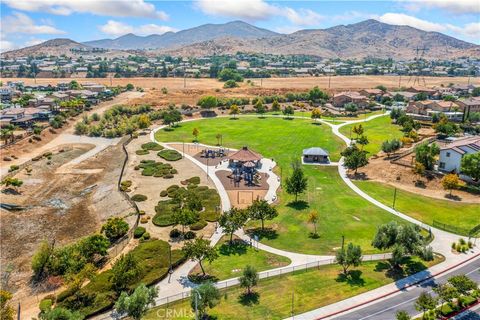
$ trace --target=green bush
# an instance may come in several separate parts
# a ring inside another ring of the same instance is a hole
[[[162,197],[166,197],[168,194],[166,190],[162,190],[160,193],[161,198]]]
[[[190,226],[190,229],[193,230],[197,231],[202,229],[206,227],[208,223],[206,221],[202,220],[199,221],[195,223]]]
[[[168,149],[170,150],[163,150],[157,153],[157,155],[164,159],[168,161],[177,161],[181,159],[182,159],[182,155],[177,151]]]
[[[145,241],[145,240],[149,240],[151,237],[150,233],[146,232],[142,235],[141,239]]]
[[[146,143],[141,145],[141,148],[145,150],[159,151],[165,149],[162,146],[155,142],[148,142]]]
[[[153,160],[142,160],[138,166],[140,170],[141,168],[142,170],[142,175],[147,176],[162,177],[168,174],[173,176],[171,172],[173,168],[169,163],[165,164],[160,162],[156,162]]]
[[[178,172],[178,170],[176,169],[171,169],[170,172],[170,174],[177,174]]]
[[[136,202],[141,202],[147,200],[147,196],[140,194],[136,194],[132,196],[131,199],[132,200]]]
[[[19,169],[19,166],[17,165],[11,165],[8,171],[11,172],[15,171]]]
[[[177,185],[172,185],[170,186],[165,190],[169,193],[177,191],[180,187]]]
[[[140,149],[141,150],[137,150],[134,152],[138,155],[145,155],[149,154],[149,151],[148,150]]]
[[[169,174],[164,175],[163,178],[166,179],[171,179],[175,176],[174,175],[169,173]]]
[[[188,182],[194,184],[200,184],[200,177],[197,176],[187,179]]]
[[[143,236],[145,234],[146,230],[144,227],[139,227],[141,226],[137,227],[134,231],[134,238],[139,238]]]

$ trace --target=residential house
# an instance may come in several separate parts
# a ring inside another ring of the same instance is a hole
[[[0,101],[3,103],[7,103],[11,102],[13,95],[13,90],[11,87],[7,86],[4,86],[0,87]]]
[[[480,152],[480,136],[474,136],[472,137],[464,138],[456,140],[450,143],[445,146],[441,147],[440,151],[438,168],[442,171],[447,172],[452,172],[461,173],[461,162],[462,158],[466,155]]]
[[[410,114],[423,115],[427,115],[429,110],[434,102],[434,101],[429,100],[425,100],[423,101],[410,101],[406,109],[406,112]]]
[[[464,110],[467,117],[472,113],[475,113],[480,112],[480,97],[472,97],[467,99],[461,100],[457,100],[456,103]]]
[[[347,103],[352,103],[356,104],[359,108],[364,108],[368,106],[369,101],[367,97],[357,92],[351,91],[353,92],[342,92],[334,95],[332,99],[332,102],[335,107],[339,107],[343,108]]]

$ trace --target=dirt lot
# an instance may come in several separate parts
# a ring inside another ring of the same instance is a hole
[[[214,185],[211,181],[206,179],[206,174],[197,166],[188,159],[182,159],[177,161],[169,162],[179,172],[171,179],[164,179],[160,177],[142,176],[140,170],[134,170],[134,168],[142,160],[151,160],[167,162],[157,155],[157,151],[152,151],[147,155],[136,155],[135,151],[141,149],[142,144],[150,141],[149,135],[143,135],[136,139],[132,140],[127,146],[127,150],[129,154],[129,160],[122,180],[128,180],[132,181],[131,191],[128,195],[141,194],[146,195],[148,199],[145,201],[136,203],[140,210],[144,210],[149,217],[153,218],[155,214],[155,207],[160,199],[160,192],[172,185],[181,185],[180,181],[196,176],[200,177],[200,184],[215,189]],[[169,232],[175,227],[159,227],[154,225],[150,220],[147,224],[141,224],[152,236],[170,242],[173,248],[178,248],[183,245],[180,243],[170,241]],[[214,233],[215,223],[209,223],[207,227],[197,232],[198,236],[203,235],[208,238]]]
[[[411,168],[396,164],[393,164],[386,160],[384,155],[380,154],[378,158],[370,157],[369,164],[365,167],[358,169],[358,174],[364,174],[366,178],[373,180],[390,184],[400,189],[430,197],[445,200],[445,194],[449,193],[443,189],[440,181],[441,179],[437,177],[430,180],[426,178],[414,174]],[[462,199],[462,202],[475,203],[480,203],[480,196],[457,190],[453,192]],[[420,188],[415,186],[416,180],[420,180],[425,183],[425,187]],[[407,155],[406,160],[411,159]]]
[[[30,263],[33,254],[41,241],[45,239],[51,241],[55,239],[57,245],[67,244],[89,234],[99,231],[101,224],[110,216],[123,216],[129,214],[132,210],[130,205],[117,190],[117,182],[123,160],[121,145],[109,147],[95,156],[75,166],[76,174],[57,173],[59,168],[92,148],[92,145],[73,144],[58,147],[65,149],[62,153],[54,152],[50,164],[46,164],[49,160],[44,158],[31,164],[31,174],[27,174],[25,169],[15,175],[24,181],[24,185],[20,189],[20,195],[2,194],[2,202],[26,206],[25,210],[12,212],[1,209],[0,216],[2,222],[0,226],[1,236],[1,258],[2,272],[6,270],[5,266],[11,267],[13,271],[10,278],[9,287],[15,293],[14,300],[22,300],[22,311],[26,312],[29,308],[36,308],[37,304],[34,300],[34,290],[28,285],[31,274]],[[126,219],[133,225],[133,216]]]

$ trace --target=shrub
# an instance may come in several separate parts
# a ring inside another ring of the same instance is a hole
[[[196,235],[193,231],[189,231],[184,234],[184,239],[189,240],[193,239],[197,236]]]
[[[177,229],[173,229],[169,232],[171,233],[169,234],[171,238],[177,238],[181,235],[181,231]]]
[[[143,236],[146,231],[147,230],[143,227],[139,227],[141,226],[137,227],[134,231],[134,238],[138,238],[137,239]]]
[[[144,149],[139,149],[141,150],[137,150],[134,152],[138,155],[145,155],[149,154],[149,151]]]
[[[145,240],[149,240],[151,237],[150,233],[146,232],[142,235],[141,239],[145,241]]]
[[[169,163],[165,164],[160,162],[156,162],[153,160],[142,160],[140,164],[138,165],[139,169],[143,169],[142,171],[142,175],[147,176],[162,177],[167,174],[171,174],[172,167]]]
[[[172,179],[174,177],[173,174],[167,174],[162,177],[165,179]]]
[[[171,169],[170,172],[172,174],[177,174],[178,172],[178,170],[176,169]]]
[[[147,200],[147,196],[140,194],[136,194],[132,196],[131,199],[132,200],[136,202],[141,202]]]
[[[420,250],[419,255],[422,260],[427,261],[433,261],[434,259],[434,257],[432,247],[428,246],[429,247],[425,247],[421,249]]]
[[[147,217],[143,217],[140,219],[140,223],[144,224],[148,223],[148,219],[149,220]]]
[[[161,198],[162,197],[166,197],[168,194],[166,190],[162,190],[160,193]]]
[[[123,220],[122,218],[116,217],[110,217],[107,221],[102,227],[101,230],[110,241],[113,242],[124,236],[128,231],[129,227],[128,223]]]
[[[192,230],[196,230],[194,231],[200,230],[206,227],[207,226],[207,222],[203,220],[201,220],[191,225],[190,228]]]
[[[141,148],[145,150],[159,151],[165,149],[162,146],[155,142],[148,142],[146,143],[141,145]]]
[[[178,151],[174,150],[163,150],[159,152],[158,151],[157,155],[164,159],[168,161],[177,161],[183,158],[182,157],[182,156]]]
[[[120,187],[121,191],[128,191],[129,189],[132,185],[132,181],[128,180],[126,180],[121,182]]]
[[[170,186],[165,190],[169,193],[176,191],[180,188],[178,185],[172,185]]]
[[[187,179],[188,182],[194,184],[200,184],[200,177],[197,176]]]
[[[11,165],[8,171],[11,172],[15,171],[19,169],[19,166],[17,165]]]
[[[225,82],[223,87],[226,88],[235,88],[239,86],[236,81],[231,79],[232,80],[229,80]]]

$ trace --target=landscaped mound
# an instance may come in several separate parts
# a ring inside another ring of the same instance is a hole
[[[141,145],[141,147],[144,151],[145,150],[159,151],[165,149],[162,146],[155,142],[148,142],[146,143]]]
[[[218,207],[220,206],[220,198],[216,190],[203,186],[197,186],[199,184],[189,183],[189,188],[181,187],[177,185],[173,185],[164,190],[159,194],[164,197],[168,196],[169,199],[159,201],[155,208],[156,214],[152,221],[155,225],[164,227],[175,224],[173,214],[175,210],[177,210],[186,205],[191,197],[196,198],[200,203],[195,211],[199,211],[199,220],[194,224],[192,229],[199,230],[206,226],[205,221],[216,221],[219,217]],[[197,179],[191,179],[196,182],[197,182]],[[198,178],[198,183],[200,182]]]
[[[177,161],[181,159],[182,157],[182,156],[178,151],[174,150],[163,150],[159,152],[158,151],[157,155],[164,159],[168,161]]]
[[[177,174],[177,170],[173,168],[170,164],[166,164],[161,162],[157,162],[153,160],[142,160],[139,165],[135,168],[136,170],[143,169],[142,171],[142,175],[146,176],[163,177],[167,179],[169,178],[173,178],[173,174]]]

